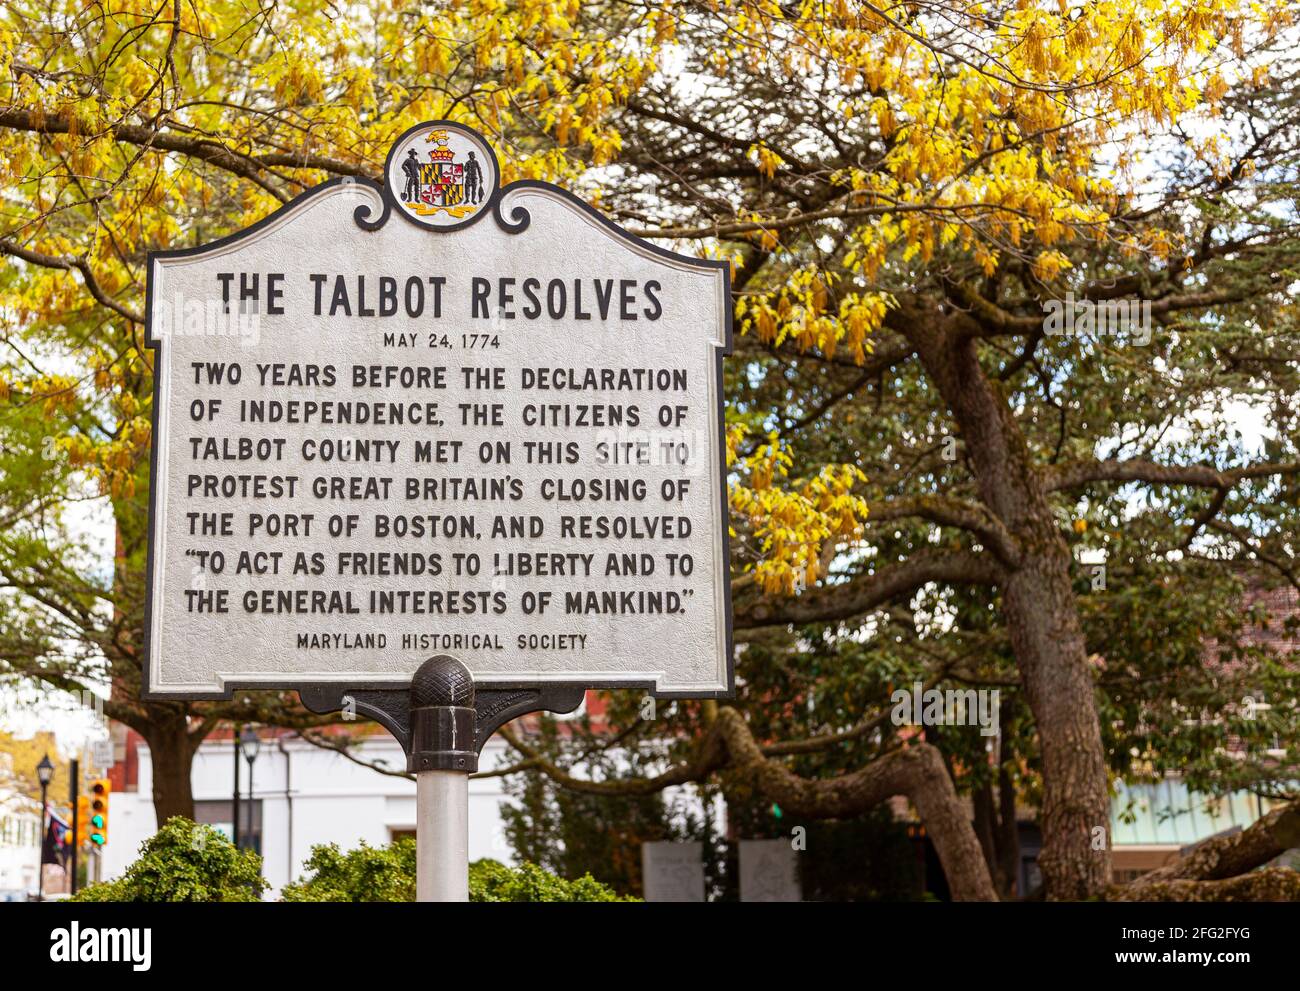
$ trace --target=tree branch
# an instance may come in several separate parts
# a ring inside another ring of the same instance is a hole
[[[926,495],[908,498],[891,499],[879,504],[869,503],[868,523],[897,520],[916,516],[944,526],[960,528],[976,534],[985,541],[1003,563],[1011,567],[1018,566],[1021,554],[1019,544],[1006,526],[981,504],[946,496]]]
[[[914,804],[933,840],[955,900],[997,901],[997,896],[976,836],[938,750],[927,743],[915,743],[881,757],[856,772],[825,779],[806,779],[788,770],[782,763],[767,756],[755,739],[739,710],[722,706],[693,758],[652,777],[598,781],[576,778],[521,741],[508,727],[501,731],[509,743],[525,756],[526,762],[563,787],[590,794],[617,795],[648,795],[670,786],[699,781],[714,771],[725,768],[749,779],[754,788],[794,814],[818,819],[856,816],[896,795],[906,795]]]
[[[16,257],[32,264],[55,269],[80,272],[88,290],[96,301],[134,323],[143,324],[143,316],[140,312],[121,303],[109,296],[99,284],[85,258],[66,258],[45,254],[4,239],[0,239],[0,254]]]
[[[897,597],[909,595],[928,583],[967,585],[997,585],[1005,578],[1005,572],[992,556],[963,551],[922,551],[901,562],[888,564],[871,573],[857,576],[842,584],[826,586],[798,596],[781,599],[765,598],[735,607],[734,626],[739,629],[791,623],[829,622],[858,616]]]
[[[1185,485],[1217,489],[1231,488],[1243,480],[1276,475],[1300,473],[1300,462],[1263,463],[1225,471],[1199,465],[1164,465],[1145,459],[1130,459],[1064,463],[1046,468],[1043,473],[1044,486],[1049,491],[1068,489],[1095,482],[1136,481],[1167,485]]]
[[[354,742],[351,737],[337,737],[319,734],[308,730],[300,730],[297,735],[306,742],[323,750],[327,750],[337,753],[353,763],[386,776],[405,778],[414,781],[416,776],[403,770],[395,770],[387,766],[385,762],[368,761],[351,752],[350,744]]]
[[[749,779],[766,796],[793,814],[819,819],[849,817],[861,814],[896,795],[905,795],[913,802],[933,841],[955,901],[997,901],[997,896],[975,832],[959,799],[939,751],[927,743],[914,743],[888,754],[853,773],[827,779],[805,779],[793,773],[782,764],[764,756],[739,711],[726,706],[719,710],[717,722],[731,757],[731,768]]]
[[[1251,871],[1294,847],[1300,847],[1300,799],[1275,808],[1244,830],[1234,834],[1210,839],[1200,844],[1178,862],[1155,870],[1132,882],[1137,887],[1172,880],[1221,881]]]
[[[116,141],[151,149],[178,153],[210,164],[254,182],[282,201],[289,198],[266,181],[261,172],[265,169],[284,167],[319,170],[339,175],[370,176],[373,170],[367,163],[351,163],[311,153],[305,150],[272,152],[246,156],[206,137],[187,136],[140,125],[116,123],[109,130]],[[79,134],[87,131],[71,113],[47,113],[10,107],[0,110],[0,127],[44,134]]]

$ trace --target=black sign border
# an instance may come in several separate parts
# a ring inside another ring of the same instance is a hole
[[[430,232],[443,233],[466,228],[491,211],[499,227],[508,234],[520,234],[529,227],[531,219],[525,207],[513,206],[507,219],[501,212],[501,201],[514,190],[535,189],[555,194],[631,245],[665,259],[694,268],[722,272],[725,287],[722,346],[713,348],[715,385],[720,406],[718,410],[719,501],[721,507],[725,641],[725,689],[712,691],[657,691],[653,682],[524,680],[483,681],[482,690],[557,692],[576,690],[641,690],[658,699],[731,699],[735,697],[734,613],[731,592],[730,557],[730,521],[727,480],[723,359],[733,352],[733,307],[731,303],[731,263],[725,260],[698,258],[669,250],[632,234],[563,187],[541,180],[518,180],[502,187],[495,152],[486,138],[464,125],[434,120],[415,125],[395,140],[388,157],[413,132],[442,124],[472,133],[491,151],[496,180],[490,199],[464,223],[439,227],[428,226],[398,209],[405,219]],[[386,159],[383,183],[364,177],[336,177],[306,190],[250,226],[210,242],[186,248],[149,251],[146,258],[145,348],[153,353],[155,365],[151,422],[150,481],[141,699],[145,701],[219,701],[232,699],[236,692],[265,691],[300,691],[327,697],[354,691],[406,691],[410,682],[289,679],[283,682],[227,682],[223,692],[151,691],[152,639],[156,553],[155,540],[158,464],[158,424],[160,407],[158,363],[164,359],[163,341],[153,335],[154,262],[189,257],[237,243],[270,225],[285,213],[338,186],[365,185],[380,195],[385,206],[377,219],[368,203],[355,208],[354,221],[363,231],[376,232],[388,222],[396,204],[388,184]]]

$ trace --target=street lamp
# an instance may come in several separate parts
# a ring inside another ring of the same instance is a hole
[[[248,802],[247,835],[250,848],[252,848],[253,825],[254,821],[253,808],[253,765],[260,750],[260,739],[256,731],[253,727],[246,725],[241,731],[239,738],[239,748],[242,752],[248,764]]]
[[[54,774],[54,766],[46,753],[38,764],[36,770],[41,792],[40,815],[40,825],[38,837],[38,885],[37,902],[43,901],[43,881],[44,851],[46,831],[46,812],[47,790]]]
[[[240,734],[232,724],[233,787],[232,804],[231,837],[232,843],[237,851],[240,847],[239,823],[241,794],[240,787],[240,757],[239,740]]]

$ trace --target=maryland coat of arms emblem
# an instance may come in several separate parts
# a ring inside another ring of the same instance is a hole
[[[390,195],[407,218],[422,226],[443,231],[470,223],[490,201],[499,181],[499,169],[492,149],[473,131],[448,122],[430,122],[411,129],[395,143],[389,157],[386,176]]]

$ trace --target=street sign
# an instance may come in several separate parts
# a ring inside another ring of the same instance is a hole
[[[249,229],[205,246],[153,253],[149,260],[147,342],[156,350],[146,693],[152,697],[221,698],[238,688],[401,688],[430,654],[449,653],[464,664],[480,688],[639,686],[663,696],[719,697],[732,688],[721,363],[731,343],[728,264],[676,254],[633,237],[564,189],[534,180],[503,185],[494,151],[484,137],[459,125],[431,121],[402,134],[389,153],[382,182],[337,179],[310,190]]]
[[[115,764],[115,754],[113,742],[111,738],[93,740],[90,745],[91,751],[91,764],[96,768],[105,772],[111,769]]]

